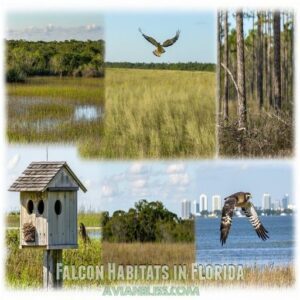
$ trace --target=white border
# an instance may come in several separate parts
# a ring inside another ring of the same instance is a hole
[[[56,10],[60,9],[74,11],[78,10],[83,11],[99,10],[103,11],[136,10],[195,10],[228,8],[226,9],[242,7],[245,8],[269,8],[294,9],[296,14],[296,24],[295,29],[300,24],[298,10],[299,1],[287,0],[281,0],[273,1],[267,0],[263,1],[255,0],[250,1],[240,0],[207,1],[193,0],[102,0],[53,0],[49,1],[33,0],[3,0],[0,12],[0,36],[1,40],[0,47],[0,63],[2,67],[4,50],[2,41],[4,37],[4,21],[6,13],[10,11]],[[297,281],[295,288],[284,289],[252,288],[243,289],[239,288],[206,288],[200,291],[200,298],[221,299],[230,299],[237,297],[241,297],[242,299],[265,298],[280,299],[295,298],[300,290]],[[9,290],[5,287],[4,274],[4,262],[5,252],[4,247],[0,247],[1,269],[0,267],[1,289],[2,299],[8,299],[9,297],[34,300],[43,297],[43,299],[53,299],[53,292],[37,291]],[[0,189],[1,195],[4,195],[5,169],[6,171],[5,156],[5,142],[4,133],[5,123],[4,84],[3,69],[2,70],[0,77],[0,91],[1,95],[0,102],[0,145]],[[297,208],[300,205],[298,199],[300,187],[300,173],[299,169],[300,163],[300,150],[299,146],[300,128],[299,129],[300,107],[298,104],[299,98],[299,89],[296,89],[295,98],[296,110],[296,147],[294,163],[295,169],[295,196]],[[77,290],[73,292],[67,291],[55,292],[55,297],[63,298],[72,296],[72,299],[81,299],[86,294],[91,299],[98,299],[103,296],[96,290],[82,291]],[[295,81],[296,88],[299,77],[299,62],[297,54],[300,49],[299,43],[295,42],[295,64],[296,68]],[[1,243],[3,242],[5,225],[2,219],[0,234]],[[3,216],[5,199],[1,196],[0,203],[0,210],[1,216]],[[296,279],[299,275],[299,255],[296,256]],[[300,41],[299,36],[299,30],[295,30],[295,37],[295,41]],[[297,217],[296,236],[299,237],[299,223]],[[299,239],[297,238],[296,254],[299,250]],[[145,300],[151,297],[144,297]]]

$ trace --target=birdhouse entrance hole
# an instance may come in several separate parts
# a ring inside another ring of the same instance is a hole
[[[54,208],[55,209],[55,213],[58,215],[60,215],[62,210],[61,200],[60,202],[60,200],[56,200]]]
[[[41,199],[38,203],[37,210],[38,208],[38,212],[41,216],[43,214],[44,210],[44,201],[42,200]]]
[[[29,200],[27,204],[27,211],[30,216],[32,214],[34,209],[34,205],[32,200]]]

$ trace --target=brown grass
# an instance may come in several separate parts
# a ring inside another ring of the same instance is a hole
[[[103,263],[106,264],[109,262],[113,262],[117,264],[130,265],[148,264],[151,265],[167,265],[172,266],[176,264],[190,264],[195,262],[195,247],[194,243],[116,243],[102,242],[103,256]]]
[[[271,107],[264,107],[260,112],[255,101],[251,100],[248,103],[248,128],[244,138],[244,142],[245,148],[244,153],[238,153],[238,146],[241,136],[237,129],[237,106],[235,102],[230,102],[229,120],[227,122],[223,120],[219,122],[218,140],[219,148],[219,153],[221,157],[237,157],[241,156],[246,157],[289,157],[293,155],[294,141],[294,129],[292,107],[291,103],[289,107],[284,107],[282,111],[277,113]]]

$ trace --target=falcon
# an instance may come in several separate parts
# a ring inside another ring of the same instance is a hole
[[[258,217],[253,204],[248,200],[252,198],[252,196],[249,192],[239,192],[225,198],[225,202],[222,211],[222,215],[220,229],[220,241],[223,247],[226,242],[231,226],[234,209],[237,207],[241,208],[242,212],[249,220],[257,234],[259,238],[260,238],[264,241],[269,238],[268,232],[264,227]]]
[[[155,56],[159,57],[164,53],[166,52],[164,48],[167,47],[171,46],[178,40],[180,32],[179,30],[177,31],[175,36],[174,37],[163,42],[162,44],[158,42],[152,37],[145,35],[139,27],[139,30],[143,37],[149,42],[157,48],[152,52]]]

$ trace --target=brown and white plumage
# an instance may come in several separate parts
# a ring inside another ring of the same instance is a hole
[[[180,31],[177,31],[175,36],[174,37],[163,42],[162,44],[158,42],[152,37],[145,35],[139,27],[139,30],[143,37],[149,42],[157,48],[153,51],[153,53],[154,55],[160,57],[161,55],[161,54],[165,53],[165,49],[163,48],[171,46],[177,41],[179,37]]]
[[[259,238],[265,241],[269,237],[268,232],[264,227],[260,221],[253,205],[249,200],[251,197],[250,193],[239,192],[225,198],[225,202],[222,211],[222,215],[220,229],[220,241],[223,247],[224,243],[225,244],[231,227],[233,214],[235,207],[241,207],[242,211],[248,218]]]

